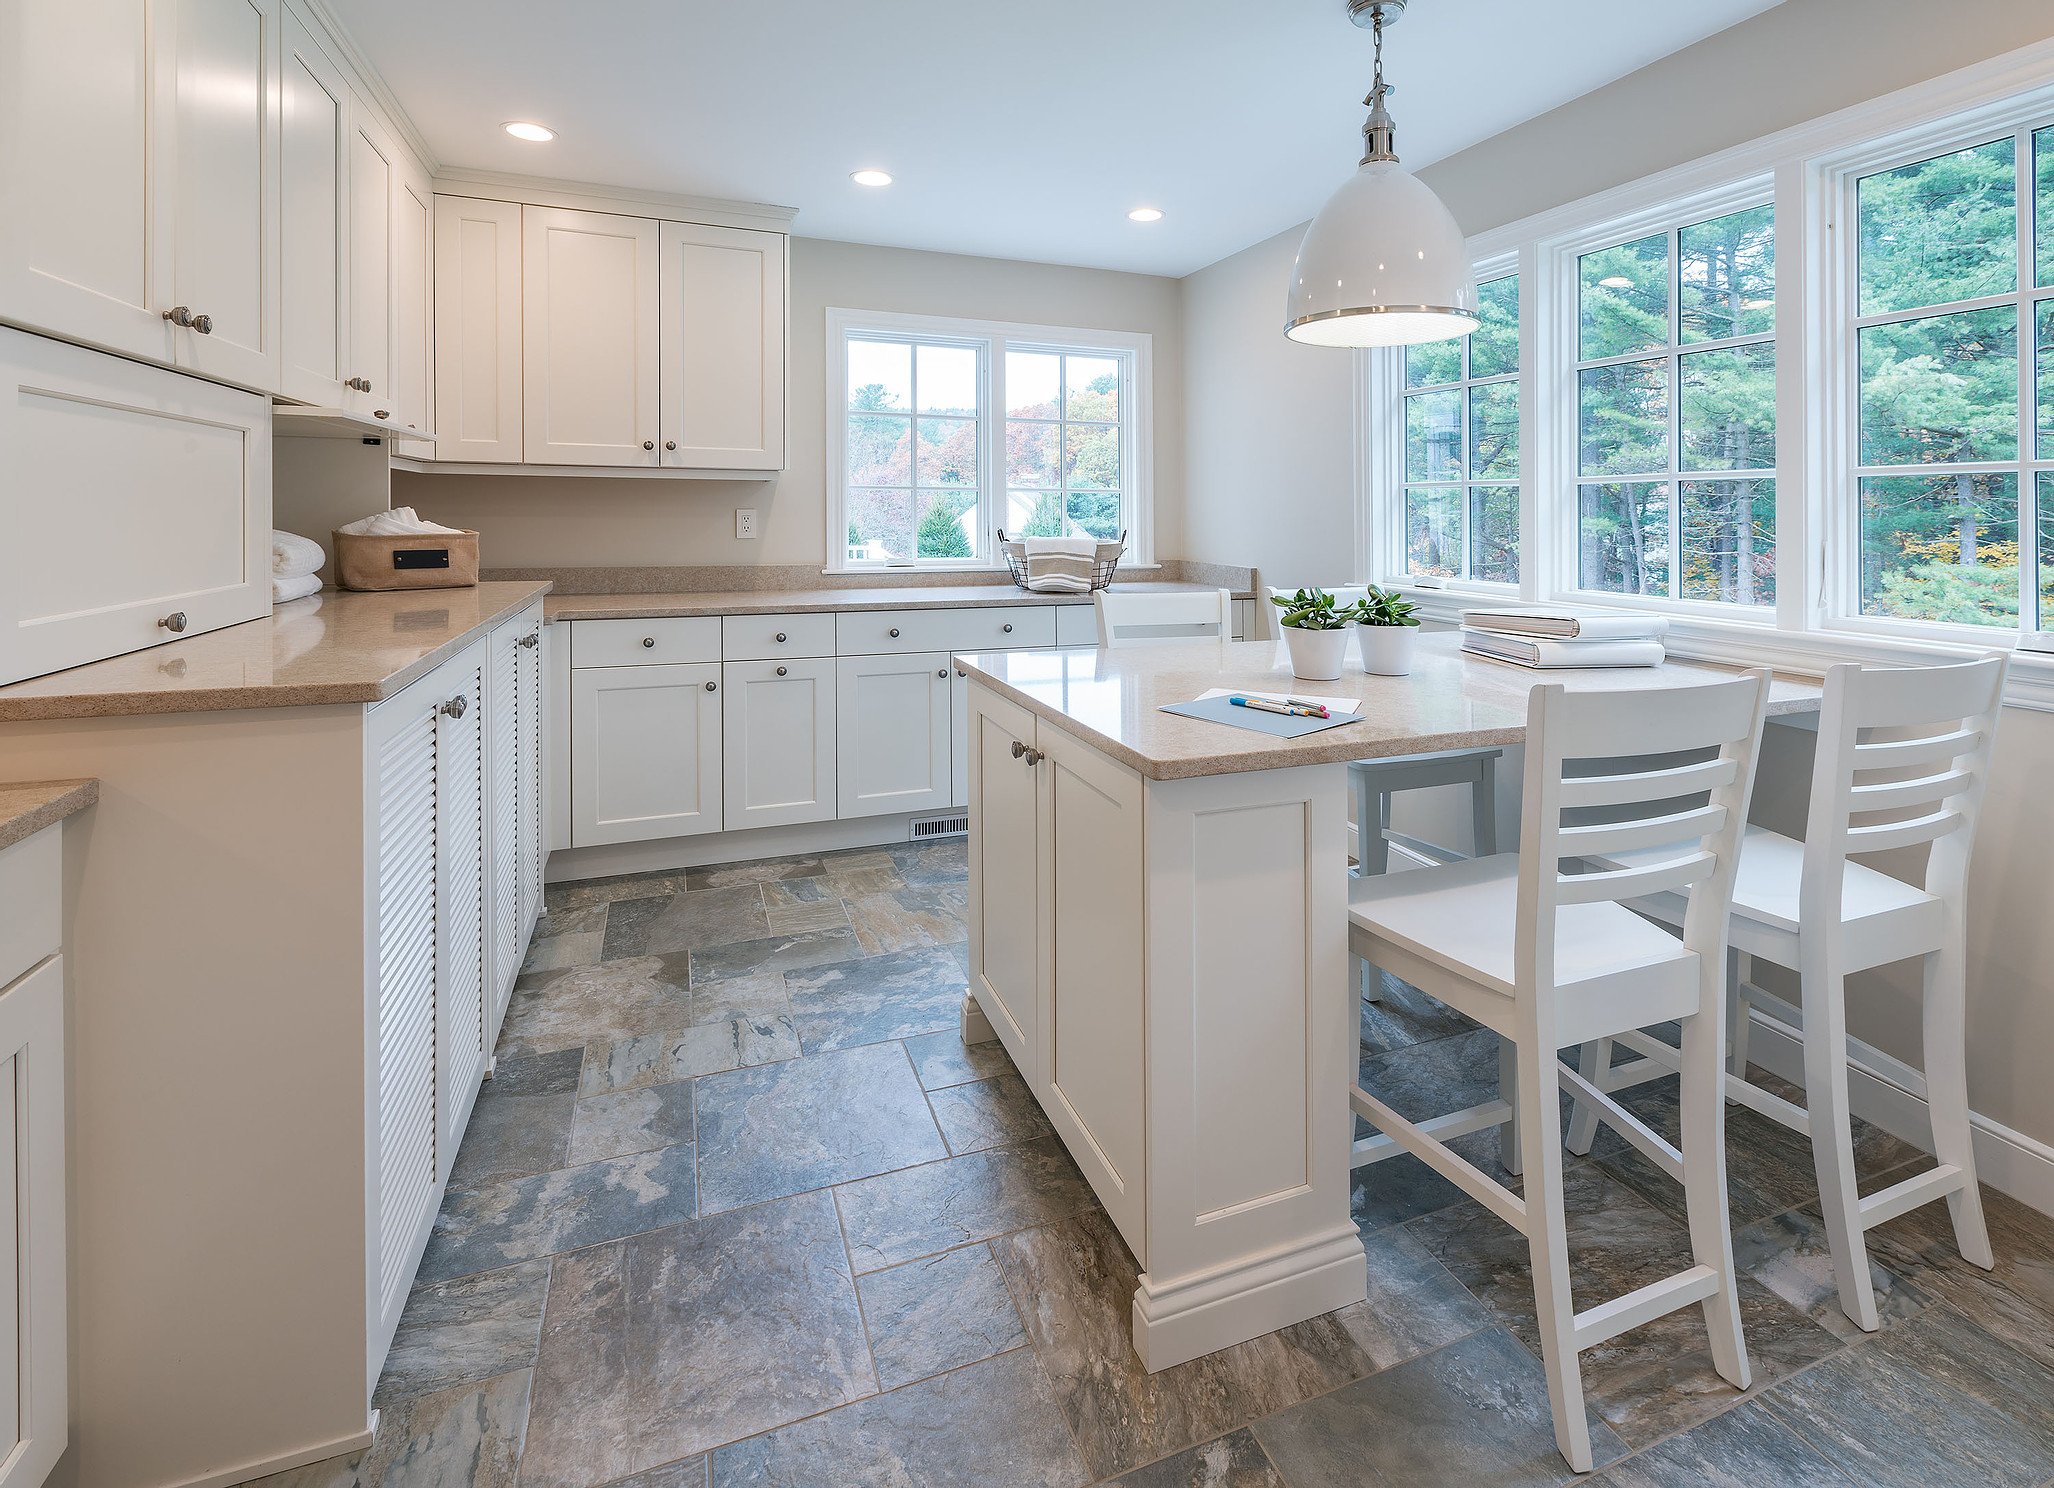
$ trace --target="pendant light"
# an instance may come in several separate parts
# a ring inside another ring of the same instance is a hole
[[[1356,25],[1372,29],[1375,40],[1375,83],[1365,102],[1371,110],[1363,131],[1367,148],[1358,172],[1331,197],[1310,225],[1294,265],[1285,330],[1288,337],[1308,344],[1355,347],[1402,345],[1466,336],[1479,326],[1477,294],[1464,238],[1451,213],[1425,184],[1400,166],[1394,148],[1395,126],[1384,105],[1392,90],[1383,80],[1381,61],[1383,27],[1403,13],[1405,0],[1348,0],[1349,15]]]

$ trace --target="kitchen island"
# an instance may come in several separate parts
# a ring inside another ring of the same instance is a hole
[[[1665,688],[1732,675],[1727,669],[1682,663],[1631,671],[1540,673],[1462,655],[1456,635],[1422,636],[1413,675],[1296,683],[1271,643],[1183,642],[1121,650],[1017,651],[956,656],[969,685],[970,979],[962,1017],[965,1041],[1001,1040],[1141,1264],[1133,1311],[1135,1349],[1149,1370],[1162,1369],[1364,1298],[1365,1256],[1349,1211],[1350,1087],[1358,1052],[1357,1002],[1346,967],[1346,761],[1523,741],[1527,693],[1540,681],[1592,688]],[[1216,688],[1356,698],[1365,721],[1292,740],[1158,711]],[[1816,684],[1778,678],[1769,705],[1775,715],[1816,710]]]

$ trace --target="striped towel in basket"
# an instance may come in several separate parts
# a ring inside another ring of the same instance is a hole
[[[1091,588],[1098,542],[1089,537],[1032,537],[1022,541],[1027,569],[1027,588],[1034,592],[1087,593]]]

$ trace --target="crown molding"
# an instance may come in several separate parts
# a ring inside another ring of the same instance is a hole
[[[485,170],[449,170],[436,173],[432,187],[438,194],[514,201],[530,204],[788,233],[797,208],[678,194],[655,193],[628,188]]]

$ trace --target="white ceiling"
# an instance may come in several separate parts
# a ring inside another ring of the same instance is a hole
[[[487,169],[796,207],[802,236],[1183,275],[1308,218],[1357,161],[1372,47],[1335,0],[592,0],[330,0],[332,9],[383,76],[445,167]],[[1401,156],[1417,169],[1762,11],[1778,0],[1553,0],[1415,0],[1385,40]],[[522,145],[500,130],[511,119],[539,120],[560,131],[552,144]],[[897,183],[881,191],[854,186],[848,173],[872,165],[893,172]],[[1168,214],[1149,227],[1127,222],[1126,211],[1147,203]]]

